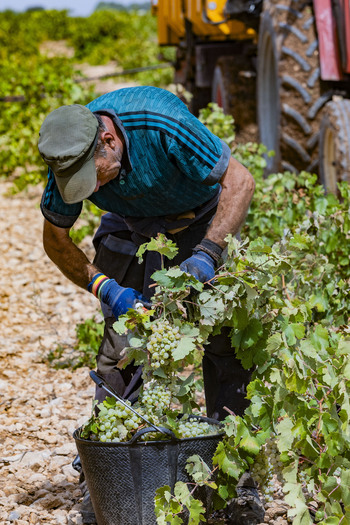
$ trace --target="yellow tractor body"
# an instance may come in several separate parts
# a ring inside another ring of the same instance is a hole
[[[185,37],[186,32],[185,25],[185,19],[191,24],[193,33],[198,37],[207,41],[232,39],[237,40],[251,38],[255,36],[255,31],[239,20],[231,20],[226,17],[224,11],[226,0],[208,1],[210,0],[159,0],[156,2],[152,1],[152,9],[158,20],[158,40],[160,45],[178,45]]]

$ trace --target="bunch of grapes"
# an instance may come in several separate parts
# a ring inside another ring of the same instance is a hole
[[[310,480],[310,476],[306,471],[301,468],[298,471],[298,479],[300,483],[302,486],[302,490],[305,498],[308,500],[312,499],[313,495],[309,492],[308,485],[308,484]],[[336,475],[336,472],[333,474]]]
[[[180,420],[178,430],[179,437],[184,438],[197,437],[205,435],[217,433],[217,428],[214,427],[206,422],[198,420],[197,418],[188,417],[188,418]]]
[[[253,479],[257,482],[266,502],[271,502],[276,489],[276,480],[279,484],[283,484],[282,469],[283,466],[279,458],[280,455],[277,446],[275,437],[270,437],[260,451],[256,458],[251,471]]]
[[[160,384],[154,380],[153,380],[143,385],[143,389],[141,398],[140,403],[144,408],[147,414],[151,416],[155,413],[159,415],[164,413],[170,406],[172,396],[170,390],[166,385]]]
[[[142,424],[142,420],[135,414],[121,403],[117,401],[114,407],[108,408],[103,404],[98,405],[99,413],[95,418],[96,429],[98,430],[90,435],[91,440],[105,442],[114,442],[127,441],[138,428]],[[130,402],[126,401],[129,406]]]
[[[172,359],[172,351],[177,347],[178,341],[181,337],[179,332],[179,328],[171,325],[167,319],[160,319],[152,324],[152,332],[147,345],[147,350],[150,356],[150,368],[157,369],[162,367],[163,369],[170,366]]]
[[[146,346],[149,358],[150,370],[146,367],[146,375],[153,377],[148,382],[144,382],[138,402],[134,405],[141,418],[135,414],[121,403],[116,400],[112,406],[110,400],[104,402],[97,407],[99,411],[98,415],[93,415],[83,431],[83,436],[95,441],[110,442],[127,442],[139,429],[150,426],[144,421],[143,416],[149,423],[159,427],[169,427],[167,416],[171,410],[172,397],[180,390],[173,377],[178,365],[174,365],[173,352],[177,347],[181,338],[179,327],[171,325],[167,319],[161,318],[151,323],[151,333]],[[197,437],[217,433],[216,427],[188,415],[176,421],[177,412],[175,410],[173,418],[175,422],[177,436],[181,438]],[[147,441],[167,439],[166,435],[155,429],[142,435],[141,439]],[[161,367],[163,373],[153,374]],[[130,402],[126,402],[130,407]]]

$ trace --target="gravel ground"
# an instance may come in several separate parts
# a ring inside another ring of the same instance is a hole
[[[72,432],[89,418],[94,389],[86,367],[73,371],[51,369],[45,358],[49,351],[56,348],[58,344],[73,346],[75,341],[75,326],[98,312],[97,300],[65,279],[44,253],[42,246],[42,218],[39,206],[42,188],[34,188],[23,194],[11,198],[4,195],[11,189],[8,182],[0,182],[2,268],[0,282],[1,327],[0,342],[0,388],[2,393],[0,401],[0,523],[5,525],[12,524],[55,524],[82,525],[78,509],[81,498],[77,474],[71,465],[76,453]],[[280,499],[268,505],[265,522],[274,525],[286,525],[285,507]],[[87,238],[84,249],[89,254],[90,244]]]
[[[94,388],[85,367],[72,372],[65,370],[55,371],[44,362],[45,355],[59,344],[73,345],[75,338],[75,325],[96,313],[98,305],[95,298],[81,290],[65,279],[45,255],[42,246],[42,217],[39,208],[41,188],[37,188],[24,195],[8,198],[3,195],[10,187],[7,183],[0,182],[2,267],[0,285],[1,324],[0,345],[0,386],[2,393],[0,404],[0,440],[1,446],[0,469],[0,523],[31,524],[81,524],[77,509],[81,496],[77,483],[78,474],[70,466],[76,454],[72,431],[89,417]]]

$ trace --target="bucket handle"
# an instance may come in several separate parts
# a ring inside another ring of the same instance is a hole
[[[138,441],[141,437],[141,436],[151,432],[155,433],[155,429],[151,427],[146,427],[141,429],[137,432],[135,434],[127,443],[132,444]],[[158,427],[158,428],[162,433],[167,435],[171,441],[178,441],[178,439],[175,435],[171,430],[164,427]]]
[[[135,414],[141,419],[145,422],[152,427],[152,431],[156,430],[158,432],[168,435],[168,431],[162,427],[159,427],[155,425],[138,412],[131,406],[128,405],[125,400],[121,397],[115,392],[105,386],[105,380],[94,371],[90,371],[90,376],[93,381],[101,388],[102,388]]]

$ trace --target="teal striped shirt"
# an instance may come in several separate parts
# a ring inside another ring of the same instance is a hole
[[[121,89],[101,96],[87,105],[91,111],[110,116],[125,138],[125,150],[119,176],[102,187],[88,199],[103,210],[113,212],[125,217],[156,217],[185,212],[205,203],[217,193],[218,183],[228,166],[231,153],[227,145],[214,135],[195,117],[190,113],[186,106],[179,98],[167,91],[157,88],[145,86]],[[81,212],[82,203],[72,204],[65,204],[58,191],[53,174],[49,169],[48,182],[44,192],[41,208],[44,215],[50,222],[62,227],[71,227]]]

